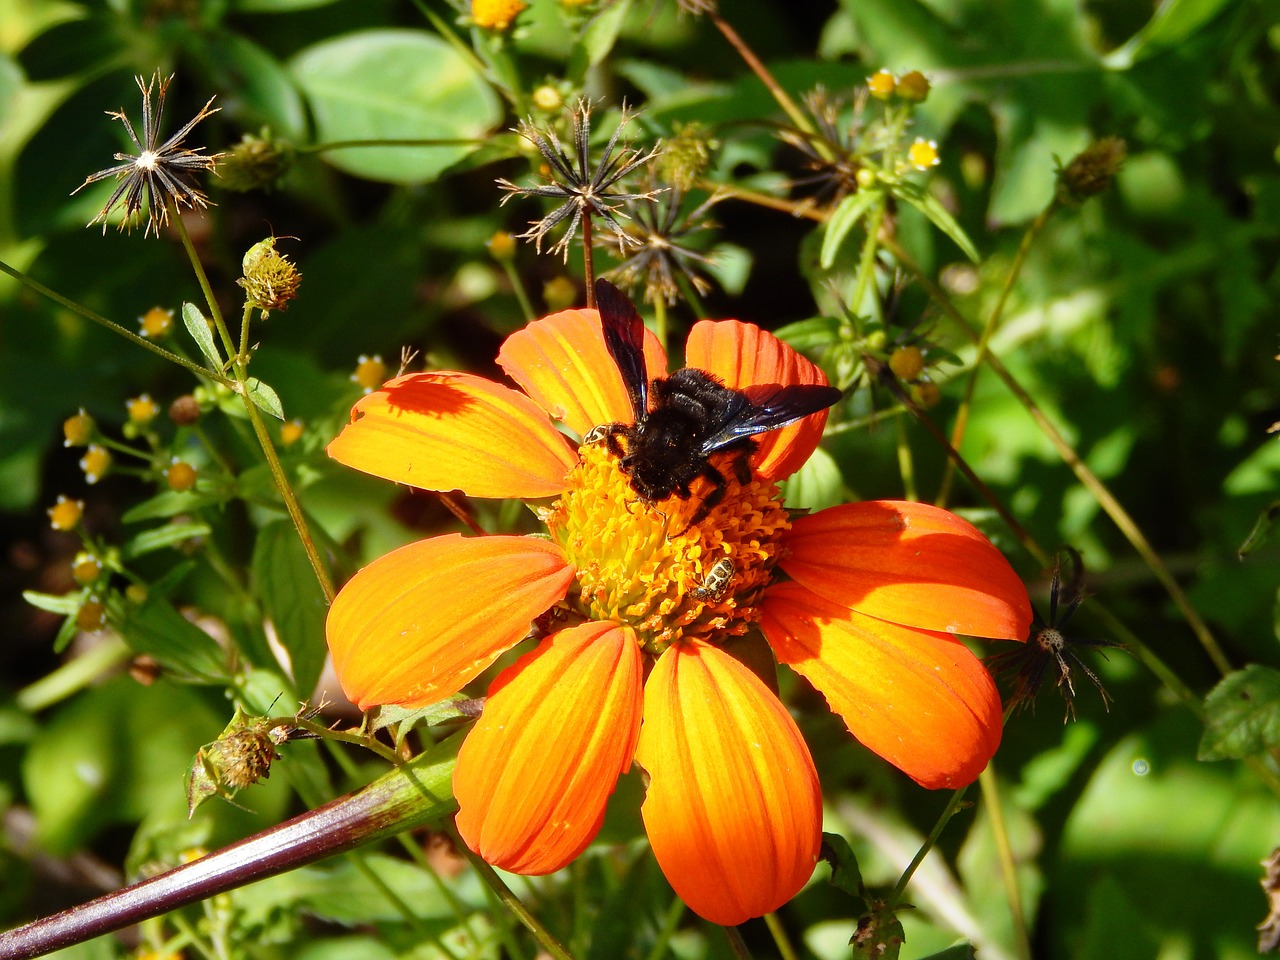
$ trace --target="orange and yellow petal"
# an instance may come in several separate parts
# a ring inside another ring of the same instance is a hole
[[[618,776],[630,766],[639,734],[643,699],[643,669],[639,645],[631,630],[613,623],[590,622],[554,634],[500,675],[491,688],[481,717],[459,751],[453,789],[460,805],[456,823],[461,837],[476,854],[495,866],[518,874],[541,875],[560,869],[579,855],[597,834]]]
[[[795,582],[771,586],[762,605],[762,627],[778,659],[809,679],[858,740],[926,788],[958,788],[974,781],[1000,745],[1002,726],[1001,702],[993,680],[977,658],[959,641],[948,634],[914,629],[863,615],[819,597]]]
[[[790,577],[824,598],[872,617],[922,629],[980,637],[1025,640],[1033,615],[1026,589],[1000,551],[968,522],[945,510],[927,504],[904,501],[867,501],[833,507],[796,520],[786,539],[787,552],[780,566]]]
[[[473,375],[453,372],[431,372],[399,376],[355,403],[351,421],[326,450],[337,461],[372,475],[429,490],[460,490],[471,496],[497,498],[538,498],[562,492],[566,475],[577,461],[574,451],[534,402],[514,390]]]
[[[364,709],[381,704],[423,706],[456,692],[527,634],[530,622],[563,597],[575,571],[555,545],[540,539],[506,536],[464,538],[456,533],[410,544],[381,557],[358,572],[340,591],[328,613],[326,633],[338,678],[347,697]]]
[[[633,423],[634,415],[623,379],[605,344],[597,311],[592,309],[562,311],[530,324],[508,337],[499,352],[498,363],[552,419],[561,421],[581,436],[601,423]],[[646,329],[644,350],[649,379],[666,374],[666,355],[656,336]]]
[[[718,648],[696,641],[685,641],[668,648],[655,665],[645,685],[644,720],[636,757],[650,777],[642,812],[655,857],[676,892],[694,912],[717,924],[735,925],[778,908],[798,892],[810,876],[818,857],[821,834],[820,786],[810,753],[788,712],[754,673]]]
[[[822,370],[772,334],[753,325],[734,320],[712,322],[704,320],[696,324],[690,332],[686,347],[686,365],[712,372],[732,388],[741,389],[758,384],[808,385],[828,385]],[[752,459],[756,474],[766,479],[779,481],[798,470],[817,447],[827,420],[827,411],[823,410],[790,425],[757,437],[759,449]]]

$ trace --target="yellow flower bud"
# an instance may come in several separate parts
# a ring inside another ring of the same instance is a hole
[[[169,489],[176,492],[183,492],[191,490],[196,484],[198,474],[196,469],[189,464],[176,459],[167,469],[164,474]]]
[[[173,327],[173,321],[174,311],[155,306],[138,318],[141,336],[149,338],[159,338],[167,335]]]
[[[64,438],[64,447],[86,446],[94,433],[96,424],[82,407],[77,414],[65,420],[63,426]]]
[[[98,598],[89,598],[81,607],[76,616],[76,625],[82,631],[92,633],[100,630],[106,625],[106,607]]]
[[[300,419],[294,418],[281,425],[280,430],[280,440],[282,445],[286,447],[293,445],[303,436],[305,428],[304,422]]]
[[[914,403],[921,408],[928,409],[934,407],[940,402],[941,396],[940,388],[935,384],[929,381],[924,381],[919,383],[912,384],[909,391],[909,395]]]
[[[913,103],[923,102],[927,97],[931,88],[929,82],[921,72],[913,70],[900,77],[897,82],[897,94],[902,100]]]
[[[86,482],[90,484],[95,484],[109,471],[112,461],[111,454],[106,448],[98,444],[90,444],[85,454],[78,463],[85,474]]]
[[[514,257],[516,249],[516,242],[514,236],[505,231],[496,231],[486,243],[491,255],[499,262],[510,262]]]
[[[886,101],[892,97],[895,91],[897,83],[893,74],[886,69],[882,69],[867,79],[867,83],[870,94],[875,98]]]
[[[367,356],[359,355],[355,371],[351,374],[350,379],[361,387],[366,394],[370,393],[385,382],[388,370],[380,355]]]
[[[896,377],[900,380],[909,382],[918,379],[923,372],[925,366],[923,352],[917,346],[903,346],[894,350],[889,359],[889,366]]]
[[[496,31],[505,31],[515,19],[529,5],[521,0],[471,0],[471,20],[476,26]]]
[[[129,399],[125,403],[128,417],[130,422],[139,426],[144,426],[156,417],[159,411],[158,405],[145,393],[137,397]]]
[[[563,97],[557,88],[549,84],[543,84],[535,89],[531,95],[531,101],[534,107],[546,113],[555,113],[561,110],[564,105]]]
[[[51,526],[54,530],[63,531],[71,531],[78,525],[83,515],[84,507],[84,502],[79,500],[72,500],[63,495],[59,495],[54,505],[47,510]]]
[[[921,171],[927,170],[941,162],[936,141],[917,138],[913,144],[908,148],[908,159],[912,166]]]
[[[72,575],[74,580],[83,587],[96,582],[102,575],[103,565],[100,559],[90,553],[82,552],[77,554],[72,564]]]
[[[569,308],[578,300],[578,294],[576,286],[568,277],[560,276],[545,283],[543,289],[543,297],[548,309],[553,312]]]

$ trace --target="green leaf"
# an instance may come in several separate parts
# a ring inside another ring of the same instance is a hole
[[[296,11],[330,5],[338,0],[231,0],[231,9],[241,12],[262,13],[290,13]]]
[[[221,371],[223,362],[215,343],[213,331],[210,321],[206,319],[198,307],[189,302],[183,302],[181,312],[184,324],[210,365],[210,369]]]
[[[296,688],[301,696],[307,696],[315,687],[324,664],[326,649],[324,627],[328,606],[292,522],[281,520],[264,526],[257,536],[252,563],[252,574],[255,590],[261,599],[265,613],[274,625],[280,642],[288,652]]]
[[[267,50],[239,34],[221,30],[183,33],[187,51],[198,64],[214,89],[235,90],[236,123],[242,128],[269,127],[273,135],[298,140],[309,135],[303,99],[284,66]]]
[[[1151,18],[1130,40],[1109,54],[1104,61],[1109,68],[1120,70],[1128,69],[1137,61],[1161,52],[1178,47],[1226,7],[1232,0],[1163,0],[1156,9]]]
[[[792,508],[806,508],[815,512],[844,502],[846,490],[839,467],[831,455],[818,447],[798,471],[785,479],[781,484],[786,502]]]
[[[248,396],[257,407],[280,420],[284,421],[284,411],[279,397],[273,388],[256,378],[249,378],[245,383],[245,389]]]
[[[121,518],[126,525],[152,519],[161,519],[195,511],[207,506],[221,502],[219,498],[203,493],[192,491],[165,491],[138,504],[127,511]]]
[[[155,596],[154,592],[141,605],[126,604],[121,598],[114,598],[109,604],[113,622],[128,645],[138,652],[152,656],[165,667],[191,679],[220,683],[228,678],[227,658],[213,638],[183,616],[166,600]]]
[[[1270,535],[1272,526],[1280,516],[1280,501],[1275,501],[1267,506],[1259,515],[1251,531],[1237,551],[1238,556],[1242,559],[1254,550],[1266,543]]]
[[[606,6],[594,15],[582,30],[571,54],[566,75],[572,77],[582,77],[588,69],[602,62],[613,48],[630,7],[630,0],[621,0]]]
[[[55,595],[31,591],[24,591],[22,595],[25,601],[41,610],[65,616],[76,615],[84,601],[83,595],[79,593],[73,593],[62,595]]]
[[[474,139],[475,144],[350,147],[321,153],[325,161],[349,173],[371,179],[406,184],[426,183],[482,145],[502,118],[498,99],[469,62],[446,42],[425,32],[408,30],[369,30],[352,33],[306,48],[288,66],[310,102],[319,141]]]
[[[208,536],[213,530],[207,523],[190,521],[186,522],[175,521],[158,527],[146,530],[136,535],[123,546],[122,553],[127,560],[152,552],[179,544],[194,538]]]
[[[1201,760],[1237,759],[1262,754],[1280,747],[1280,671],[1259,665],[1252,664],[1225,677],[1205,698],[1206,726],[1196,757]]]
[[[966,943],[958,944],[943,951],[931,954],[921,960],[973,960],[977,955],[972,944]]]
[[[851,897],[863,902],[863,882],[858,863],[850,845],[840,834],[824,833],[822,838],[823,848],[822,855],[831,865],[831,874],[828,882]]]
[[[935,226],[952,239],[965,255],[976,264],[981,259],[977,249],[959,224],[933,194],[915,184],[903,184],[896,192],[897,196],[923,213]]]
[[[828,220],[819,258],[822,269],[830,269],[840,248],[849,232],[854,228],[861,218],[877,204],[883,202],[884,194],[877,190],[859,190],[843,199]]]
[[[420,723],[431,726],[452,720],[471,718],[475,713],[465,713],[457,707],[461,703],[467,702],[472,699],[463,694],[456,694],[434,704],[420,708],[407,708],[394,705],[385,705],[379,708],[376,718],[372,721],[372,733],[396,724],[400,726],[402,735],[408,728]]]

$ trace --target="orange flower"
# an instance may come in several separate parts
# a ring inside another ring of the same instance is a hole
[[[801,467],[821,438],[825,410],[760,437],[746,484],[719,454],[712,459],[724,478],[723,498],[698,517],[711,481],[698,477],[687,500],[640,501],[605,443],[574,445],[551,421],[582,437],[597,425],[631,421],[630,399],[592,310],[566,310],[536,322],[506,340],[497,359],[523,392],[466,373],[438,372],[400,376],[355,404],[352,421],[327,449],[342,463],[397,482],[482,497],[556,498],[538,510],[550,537],[436,537],[404,547],[364,567],[340,592],[328,617],[328,640],[343,688],[363,709],[379,704],[426,705],[456,692],[539,626],[537,643],[493,681],[482,717],[460,750],[454,776],[459,833],[482,858],[509,871],[542,875],[568,865],[595,837],[618,776],[636,760],[649,776],[642,814],[656,858],[678,894],[701,916],[731,925],[778,908],[807,882],[820,852],[821,797],[813,760],[792,718],[764,681],[733,655],[725,641],[759,629],[777,655],[819,689],[857,738],[926,787],[958,787],[975,779],[1000,743],[1001,705],[992,680],[958,635],[1025,639],[1032,618],[1026,592],[1000,553],[966,521],[926,504],[884,501],[845,505],[791,522],[775,483]],[[687,361],[739,390],[755,384],[826,383],[821,370],[768,333],[735,320],[695,325],[686,348]],[[644,351],[649,372],[667,368],[663,348],[647,333]]]

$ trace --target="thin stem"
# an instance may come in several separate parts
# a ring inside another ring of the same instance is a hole
[[[440,503],[456,518],[475,534],[479,536],[487,536],[489,532],[479,525],[462,504],[460,504],[451,492],[436,492],[436,496]]]
[[[1224,675],[1231,671],[1231,665],[1213,635],[1167,567],[1128,513],[1081,458],[1036,402],[1020,384],[994,353],[988,352],[987,363],[1024,407],[1056,449],[1060,457],[1093,496],[1153,572],[1172,600],[1217,669]],[[918,278],[930,296],[976,342],[979,336],[942,289],[932,282],[907,253],[889,236],[883,240],[898,261]]]
[[[738,928],[736,927],[722,927],[725,937],[737,960],[752,960],[752,956]]]
[[[996,779],[992,766],[988,765],[978,777],[984,803],[984,811],[991,827],[1010,911],[1018,957],[1030,960],[1031,951],[1018,874]]]
[[[1058,207],[1056,196],[1032,222],[1024,233],[999,295],[997,302],[986,322],[979,338],[972,368],[966,381],[964,393],[955,415],[950,440],[951,445],[958,450],[962,444],[978,377],[992,337],[998,328],[1009,297],[1021,272],[1033,243]],[[954,461],[949,461],[945,466],[940,488],[935,504],[941,507],[946,505],[955,473]]]
[[[849,303],[850,311],[855,315],[860,315],[867,296],[874,282],[876,257],[880,240],[880,228],[884,217],[886,206],[883,194],[879,202],[874,205],[867,219],[866,234],[861,253],[854,292]]]
[[[897,441],[896,445],[899,470],[903,484],[904,496],[905,500],[914,501],[918,499],[916,490],[913,460],[903,419],[899,418],[896,422],[897,430]]]
[[[288,480],[262,416],[247,387],[248,378],[245,354],[237,350],[231,338],[207,277],[181,216],[173,209],[171,215],[205,297],[216,327],[232,360],[232,368],[235,378],[233,389],[240,395],[252,428],[262,450],[274,482],[302,543],[309,562],[328,602],[332,602],[336,594],[332,581],[323,563],[294,492]]]
[[[254,309],[251,303],[246,302],[242,315],[241,331],[237,356],[246,359],[249,355],[249,338],[251,325],[251,321]]]
[[[586,308],[595,308],[594,277],[593,246],[592,238],[593,232],[591,215],[588,211],[582,218],[582,234],[584,277],[586,289]]]
[[[888,899],[888,907],[891,909],[899,903],[912,876],[923,860],[935,845],[947,823],[960,809],[967,787],[962,787],[953,793],[926,840],[904,871]]]
[[[172,352],[93,311],[65,297],[31,278],[0,259],[0,271],[6,274],[37,293],[87,319],[104,327],[162,358],[178,365],[200,377],[210,379],[229,387],[233,387],[233,381],[220,372],[211,370],[188,359]]]
[[[674,897],[664,916],[662,924],[654,944],[644,960],[659,960],[663,957],[685,911],[685,903],[678,897]]]
[[[798,202],[757,191],[714,180],[704,179],[699,182],[699,187],[712,192],[718,191],[726,196],[766,208],[781,211],[796,217],[808,219],[820,223],[825,223],[828,218],[825,210],[816,208],[810,203]]]
[[[765,914],[764,919],[777,947],[782,960],[797,960],[797,954],[775,912]]]
[[[573,960],[572,956],[546,929],[519,899],[490,865],[473,853],[465,843],[460,843],[459,848],[466,856],[485,882],[496,894],[508,910],[530,931],[541,946],[556,960]]]
[[[403,757],[371,736],[356,734],[334,729],[303,718],[294,718],[289,721],[290,725],[306,730],[317,738],[348,743],[370,750],[395,765],[400,765],[405,762]]]
[[[801,132],[813,135],[815,131],[809,119],[744,40],[716,11],[712,10],[707,15],[712,22],[749,67],[763,83],[775,100]],[[820,139],[814,137],[814,146],[825,159],[830,159],[828,146]]]
[[[670,347],[667,340],[668,332],[668,315],[665,297],[659,295],[654,304],[654,329],[660,343],[665,351]]]
[[[332,150],[362,147],[380,147],[395,146],[414,147],[447,146],[480,146],[487,142],[485,138],[435,138],[413,139],[379,138],[381,139],[372,139],[335,141],[296,147],[298,153],[320,153]]]
[[[120,638],[110,638],[97,643],[90,647],[82,654],[67,661],[51,672],[19,691],[15,696],[16,705],[27,712],[34,713],[49,707],[84,689],[101,678],[103,674],[128,661],[133,655],[132,650]]]
[[[538,318],[535,312],[521,276],[510,259],[502,259],[501,264],[518,302],[525,320],[530,323]]]

